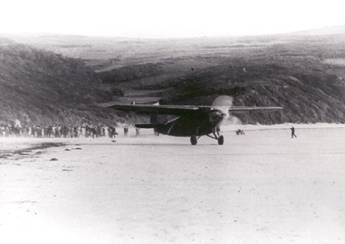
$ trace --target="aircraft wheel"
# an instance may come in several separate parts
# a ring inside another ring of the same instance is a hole
[[[197,137],[195,136],[191,136],[190,141],[192,145],[196,145],[197,143]]]
[[[224,143],[224,138],[225,137],[221,136],[220,137],[219,136],[217,140],[219,145],[223,145]]]

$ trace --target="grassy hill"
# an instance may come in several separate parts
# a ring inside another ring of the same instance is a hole
[[[19,119],[23,122],[30,124],[36,124],[43,125],[60,123],[71,124],[78,124],[84,121],[94,121],[111,122],[114,117],[94,107],[94,102],[108,100],[111,98],[109,93],[100,88],[101,81],[96,77],[91,69],[85,66],[81,60],[66,58],[51,52],[38,50],[34,48],[7,41],[0,41],[0,89],[1,93],[0,98],[0,123],[6,123],[15,119]]]
[[[216,53],[172,58],[162,58],[159,62],[130,65],[99,72],[98,76],[105,82],[111,84],[133,100],[148,96],[160,97],[162,103],[195,104],[211,104],[216,97],[224,94],[233,96],[235,105],[255,105],[259,106],[272,105],[280,105],[284,107],[284,112],[269,114],[261,113],[239,114],[240,119],[247,123],[306,122],[345,122],[345,42],[342,36],[309,37],[305,36],[293,38],[280,38],[273,41],[265,40],[261,46],[250,47],[247,40],[246,45],[238,45],[229,51],[229,46],[212,46]],[[218,50],[226,48],[220,52]]]
[[[291,35],[285,35],[233,38],[201,38],[178,40],[137,39],[115,38],[93,38],[77,36],[64,37],[60,36],[15,37],[14,40],[75,58],[81,58],[103,83],[99,86],[112,93],[114,100],[127,101],[135,100],[141,102],[153,101],[159,99],[162,103],[195,104],[211,104],[213,99],[220,95],[233,95],[235,105],[279,105],[284,106],[284,112],[271,114],[255,113],[238,115],[245,123],[304,122],[345,122],[345,32],[339,27],[336,32],[328,31],[320,34],[316,31],[295,33]]]

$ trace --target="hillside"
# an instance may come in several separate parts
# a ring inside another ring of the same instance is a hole
[[[0,98],[0,123],[6,123],[18,119],[24,123],[29,124],[44,125],[62,123],[69,125],[75,125],[89,121],[110,123],[114,116],[95,108],[93,104],[98,101],[104,101],[110,99],[109,93],[100,89],[100,80],[95,76],[93,71],[85,66],[82,61],[63,57],[61,55],[46,51],[42,51],[28,46],[16,44],[5,40],[0,47],[0,89],[1,93]]]
[[[284,106],[284,112],[271,114],[255,113],[238,115],[244,123],[317,122],[345,122],[345,49],[344,28],[339,27],[319,35],[316,31],[296,33],[289,35],[231,38],[205,38],[166,40],[146,39],[108,38],[93,38],[77,36],[64,37],[60,36],[16,37],[15,40],[72,57],[82,59],[89,67],[95,71],[98,78],[102,80],[102,87],[107,89],[113,95],[113,99],[123,102],[129,102],[133,100],[140,102],[150,102],[159,100],[163,103],[194,104],[211,104],[214,98],[224,94],[233,96],[235,105],[279,105]]]
[[[253,48],[248,45],[244,47],[238,45],[231,50],[222,50],[223,54],[188,56],[177,58],[162,58],[158,63],[137,64],[100,72],[98,74],[103,81],[122,91],[124,95],[133,100],[141,100],[145,97],[159,98],[162,103],[195,104],[212,104],[213,99],[224,94],[233,96],[235,105],[279,105],[284,107],[284,113],[263,114],[265,113],[237,114],[244,123],[266,123],[295,122],[299,123],[330,122],[345,122],[345,52],[343,39],[338,37],[305,37],[281,39],[279,43],[271,44],[267,40],[265,45]]]

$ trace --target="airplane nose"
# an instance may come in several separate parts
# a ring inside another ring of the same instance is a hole
[[[210,121],[216,123],[217,123],[227,117],[227,114],[223,112],[218,110],[219,111],[216,111],[210,114]]]

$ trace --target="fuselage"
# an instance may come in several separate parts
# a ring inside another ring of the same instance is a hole
[[[161,124],[157,124],[154,128],[156,132],[172,136],[190,137],[191,136],[201,136],[210,134],[215,132],[226,115],[222,111],[218,110],[211,111],[202,111],[190,115],[186,115],[178,117]]]

